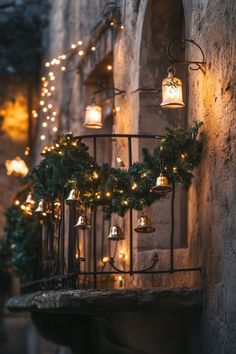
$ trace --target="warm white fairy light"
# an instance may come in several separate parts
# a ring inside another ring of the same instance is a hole
[[[82,40],[78,40],[78,41],[71,44],[67,53],[59,55],[46,62],[45,66],[48,70],[47,74],[41,77],[41,81],[42,83],[40,96],[41,96],[40,104],[42,120],[41,124],[42,128],[50,128],[52,132],[56,133],[58,130],[57,126],[55,126],[56,118],[58,114],[56,111],[52,111],[53,107],[53,101],[51,104],[51,100],[57,88],[53,84],[56,79],[56,75],[59,71],[63,72],[67,71],[66,63],[65,61],[70,58],[71,54],[76,54],[81,57],[85,54]],[[37,118],[38,114],[34,109],[32,113],[32,118]],[[89,47],[91,52],[95,52],[97,48],[93,45]],[[46,135],[42,134],[39,139],[42,141],[46,140]],[[112,65],[105,66],[108,71],[112,71]],[[113,20],[110,22],[110,26],[118,26]],[[116,106],[115,111],[119,112],[120,108]],[[120,29],[124,29],[122,23],[119,27]],[[43,150],[48,152],[47,148],[44,147]],[[107,192],[107,197],[108,197],[110,192]]]

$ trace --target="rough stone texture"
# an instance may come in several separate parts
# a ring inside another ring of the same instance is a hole
[[[172,289],[138,289],[104,290],[88,290],[54,291],[40,292],[18,296],[9,300],[7,304],[7,308],[12,311],[34,312],[37,311],[73,313],[79,313],[92,314],[137,311],[141,311],[172,310],[194,308],[200,308],[202,303],[202,292],[200,288],[191,289],[183,288],[176,288]]]
[[[159,351],[164,354],[174,353],[179,354],[183,352],[194,354],[198,354],[200,349],[199,334],[199,316],[202,303],[202,292],[200,288],[194,289],[135,289],[113,290],[87,290],[48,292],[23,295],[10,300],[7,305],[11,311],[31,311],[33,322],[44,337],[58,344],[69,346],[73,352],[79,354],[86,353],[91,354],[95,352],[99,354],[140,354],[144,353],[153,354]],[[171,332],[171,341],[167,340]]]

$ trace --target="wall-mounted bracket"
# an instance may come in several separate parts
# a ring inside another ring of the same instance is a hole
[[[194,40],[190,39],[182,38],[178,37],[170,41],[170,42],[167,47],[167,53],[170,60],[172,64],[177,63],[183,64],[187,64],[191,70],[198,70],[200,69],[204,74],[205,76],[205,69],[206,61],[204,53],[202,49]],[[184,60],[180,58],[175,58],[172,53],[173,46],[177,41],[182,42],[186,42],[191,44],[197,47],[201,54],[202,60]],[[191,65],[193,64],[196,66],[195,67]]]

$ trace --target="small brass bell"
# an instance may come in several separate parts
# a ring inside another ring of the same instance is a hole
[[[152,189],[153,192],[159,194],[163,195],[173,190],[172,189],[172,188],[168,181],[167,177],[165,177],[161,172],[160,174],[156,181],[156,184]]]
[[[82,230],[87,230],[85,229],[89,230],[91,229],[91,225],[89,223],[86,215],[80,215],[76,224],[75,226],[74,224],[74,227]]]
[[[41,213],[45,212],[44,207],[44,201],[42,198],[39,202],[37,208],[33,211],[36,213]]]
[[[30,191],[26,199],[25,204],[28,205],[34,205],[35,204],[35,200],[34,202],[32,194]]]
[[[144,215],[141,215],[138,219],[138,224],[136,228],[135,229],[136,232],[141,233],[151,233],[155,231],[156,230],[155,227],[153,227],[151,220],[148,216]]]
[[[66,202],[67,204],[71,204],[75,202],[80,203],[81,203],[79,192],[74,188],[70,191],[68,198],[67,196]]]
[[[118,241],[122,239],[123,239],[122,232],[121,228],[117,225],[115,225],[111,227],[110,230],[109,234],[107,238],[109,240]]]

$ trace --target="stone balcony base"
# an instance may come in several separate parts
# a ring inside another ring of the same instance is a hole
[[[7,304],[8,310],[16,312],[31,312],[33,322],[44,337],[58,344],[70,347],[74,354],[154,354],[158,353],[165,354],[201,354],[201,343],[199,334],[202,299],[202,292],[201,288],[163,289],[156,289],[83,290],[47,291],[21,295],[10,299]]]

